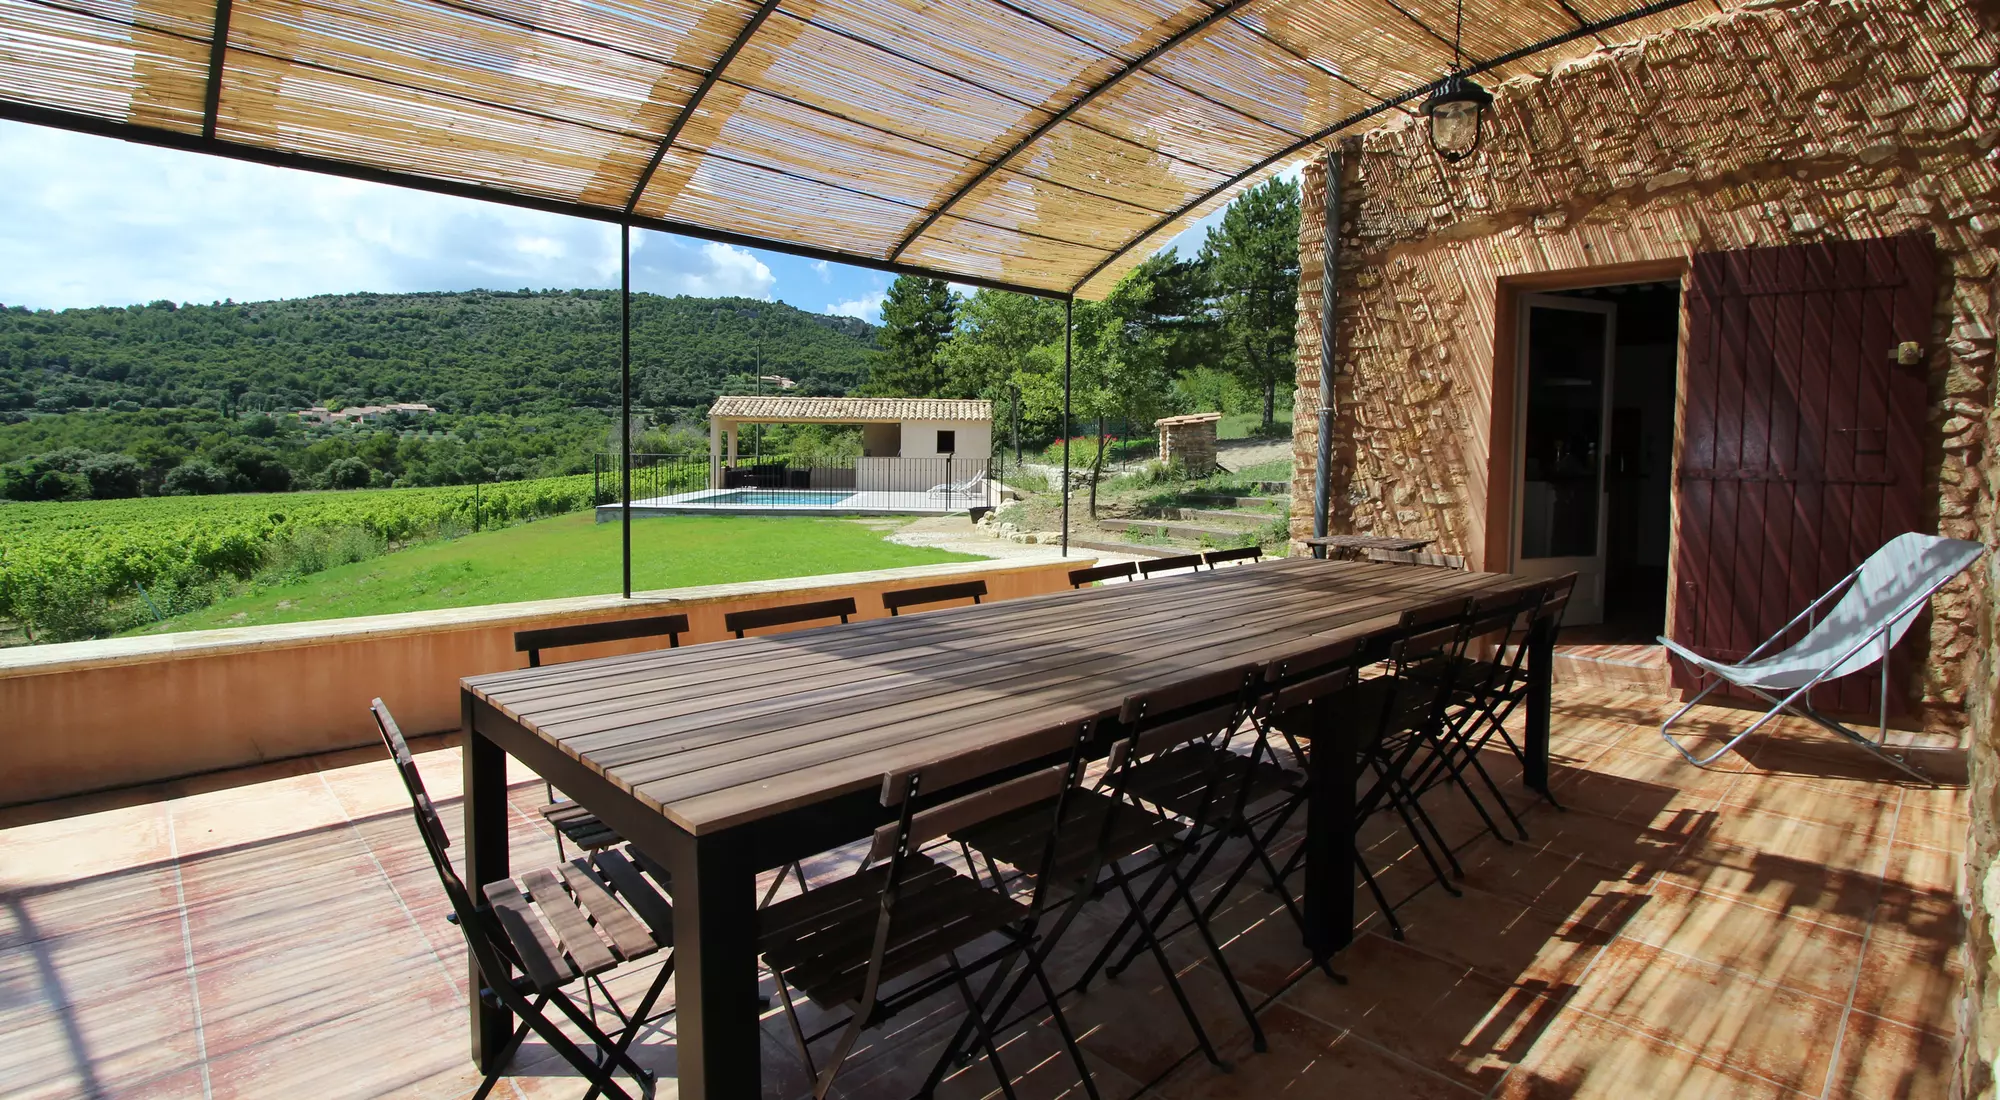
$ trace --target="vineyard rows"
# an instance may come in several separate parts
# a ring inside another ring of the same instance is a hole
[[[246,578],[257,572],[274,540],[312,530],[361,529],[392,544],[579,510],[592,506],[592,476],[582,475],[478,486],[152,498],[0,505],[0,617],[21,620],[32,629],[41,609],[78,601],[104,603],[135,597],[140,586],[197,584],[225,577]]]

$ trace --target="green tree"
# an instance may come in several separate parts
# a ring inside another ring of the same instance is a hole
[[[948,381],[941,352],[952,336],[958,299],[944,280],[902,275],[891,284],[882,308],[883,327],[878,336],[880,349],[871,360],[867,392],[881,396],[922,397],[960,396],[948,391]]]
[[[1223,363],[1253,389],[1263,393],[1263,424],[1268,430],[1274,421],[1277,386],[1295,376],[1296,297],[1299,272],[1298,242],[1300,201],[1297,184],[1286,179],[1272,179],[1242,195],[1228,207],[1219,226],[1210,232],[1199,256],[1212,289]]]

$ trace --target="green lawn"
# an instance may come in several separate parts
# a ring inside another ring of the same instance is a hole
[[[369,560],[334,567],[291,584],[250,593],[137,630],[136,634],[291,622],[618,592],[621,587],[620,524],[596,524],[586,512],[413,547]],[[632,527],[635,591],[981,559],[974,556],[886,542],[890,522],[808,517],[685,516],[634,520]]]
[[[1219,440],[1236,440],[1256,437],[1262,425],[1261,409],[1254,412],[1225,414],[1218,424],[1217,436]],[[1280,407],[1274,410],[1274,418],[1278,431],[1267,438],[1281,439],[1289,437],[1293,418],[1293,409]]]

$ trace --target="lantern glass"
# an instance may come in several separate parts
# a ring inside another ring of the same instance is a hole
[[[1463,160],[1475,150],[1480,140],[1482,106],[1476,99],[1462,98],[1436,103],[1432,108],[1430,115],[1432,145],[1440,155],[1451,161]]]

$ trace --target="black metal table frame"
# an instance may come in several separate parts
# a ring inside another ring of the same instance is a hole
[[[761,1014],[756,943],[757,876],[762,872],[863,838],[886,819],[875,792],[865,790],[711,834],[694,836],[614,787],[606,778],[462,689],[463,766],[466,879],[477,884],[509,877],[506,755],[512,755],[590,810],[670,871],[674,919],[676,1030],[679,1095],[688,1100],[722,1100],[761,1095]],[[1311,753],[1315,796],[1307,804],[1304,905],[1309,953],[1330,957],[1352,942],[1354,897],[1351,857],[1354,777],[1352,752]],[[1529,636],[1529,683],[1524,734],[1524,784],[1546,794],[1554,631],[1539,628]],[[483,1073],[511,1033],[511,1014],[471,997],[472,1057]],[[1316,720],[1337,745],[1343,729],[1330,713]],[[474,965],[471,989],[482,983]]]

